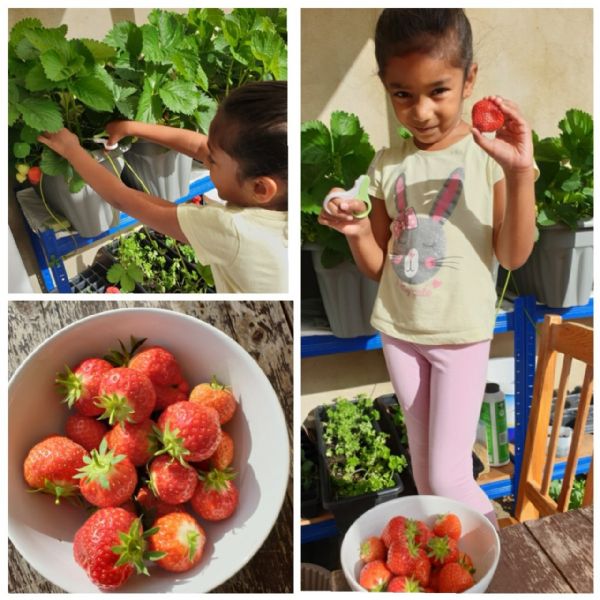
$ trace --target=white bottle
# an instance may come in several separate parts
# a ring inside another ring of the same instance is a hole
[[[480,414],[480,419],[485,425],[490,466],[503,466],[510,462],[508,443],[507,418],[504,396],[497,383],[487,383]]]

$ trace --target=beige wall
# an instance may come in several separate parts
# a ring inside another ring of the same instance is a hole
[[[593,15],[591,9],[466,9],[473,29],[475,59],[480,68],[473,100],[491,94],[502,95],[517,102],[534,130],[542,136],[556,135],[558,122],[569,108],[577,107],[592,113],[592,37]],[[302,103],[301,118],[328,120],[332,110],[345,110],[358,115],[376,148],[388,145],[395,136],[396,122],[377,76],[372,37],[380,9],[303,9],[302,14]],[[464,105],[466,119],[470,121],[471,100]]]

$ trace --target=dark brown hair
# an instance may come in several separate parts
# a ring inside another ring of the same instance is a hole
[[[246,84],[232,91],[221,103],[209,130],[209,140],[236,160],[240,164],[237,176],[240,181],[253,177],[266,176],[277,176],[287,182],[288,168],[287,133],[287,81],[260,81]]]
[[[380,77],[384,76],[386,65],[391,57],[405,55],[414,52],[446,57],[454,66],[461,68],[466,76],[473,60],[472,35],[470,24],[463,9],[384,9],[378,20],[375,35],[375,51]]]

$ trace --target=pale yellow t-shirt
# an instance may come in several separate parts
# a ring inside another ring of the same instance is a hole
[[[489,339],[493,336],[496,294],[493,276],[494,255],[492,239],[493,227],[493,185],[504,177],[502,169],[468,135],[450,147],[439,151],[421,151],[410,138],[397,147],[378,151],[368,172],[371,178],[370,195],[384,200],[388,214],[392,220],[390,241],[371,321],[374,328],[393,337],[422,344],[463,344]]]
[[[209,206],[199,206],[192,204],[178,205],[177,214],[179,224],[201,263],[211,266],[217,292],[222,293],[281,293],[287,291],[288,281],[287,236],[287,211],[276,211],[259,208]]]

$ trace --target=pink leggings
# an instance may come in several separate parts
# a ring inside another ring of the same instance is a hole
[[[414,479],[419,493],[445,496],[461,501],[484,514],[497,527],[496,517],[490,501],[473,478],[472,449],[475,439],[486,379],[486,369],[490,345],[490,340],[472,344],[428,346],[407,342],[382,334],[383,350],[390,378],[405,417]]]

